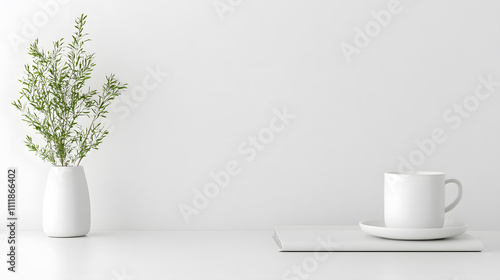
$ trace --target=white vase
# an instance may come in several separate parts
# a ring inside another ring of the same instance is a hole
[[[90,201],[87,183],[83,166],[69,167],[52,166],[49,172],[43,203],[43,229],[46,235],[53,237],[72,237],[85,236],[90,230],[91,220]]]

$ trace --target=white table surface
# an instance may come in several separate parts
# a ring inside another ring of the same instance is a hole
[[[189,279],[288,279],[292,280],[315,279],[385,279],[438,279],[442,280],[487,279],[500,279],[500,231],[476,231],[470,232],[484,241],[484,252],[427,253],[395,252],[391,253],[377,252],[366,253],[352,252],[322,253],[318,255],[314,253],[278,252],[273,240],[271,231],[126,231],[92,232],[85,238],[48,238],[40,231],[20,231],[18,235],[18,270],[15,274],[7,271],[6,256],[6,232],[0,234],[0,251],[3,257],[0,266],[0,279],[67,280],[104,280]],[[301,273],[292,273],[293,266],[300,267]]]

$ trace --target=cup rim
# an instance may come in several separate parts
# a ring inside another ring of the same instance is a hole
[[[404,172],[392,171],[388,171],[390,172],[385,172],[385,174],[394,175],[410,175],[429,176],[440,176],[445,175],[445,173],[436,171],[414,171]]]

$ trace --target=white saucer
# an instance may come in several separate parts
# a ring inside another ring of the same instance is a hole
[[[363,221],[359,223],[360,228],[365,232],[371,235],[384,238],[402,240],[428,240],[448,238],[459,235],[465,232],[468,225],[458,221],[446,219],[443,228],[421,228],[423,229],[415,228],[389,228],[385,226],[384,220],[375,220]]]

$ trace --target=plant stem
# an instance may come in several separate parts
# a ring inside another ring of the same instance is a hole
[[[84,145],[85,144],[90,133],[93,128],[94,123],[98,116],[96,115],[95,115],[91,123],[90,127],[89,127],[86,135],[83,141],[82,140],[82,145]],[[79,166],[80,163],[83,158],[83,156],[80,156],[76,166]]]

